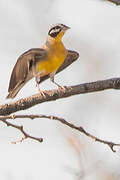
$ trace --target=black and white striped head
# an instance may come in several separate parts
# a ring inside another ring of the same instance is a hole
[[[55,24],[57,25],[53,25],[50,29],[48,33],[48,35],[52,37],[52,38],[56,38],[59,34],[64,34],[66,30],[70,29],[71,28],[63,24]]]

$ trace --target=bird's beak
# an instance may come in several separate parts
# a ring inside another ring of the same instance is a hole
[[[71,28],[69,27],[65,25],[64,24],[63,31],[66,31]]]

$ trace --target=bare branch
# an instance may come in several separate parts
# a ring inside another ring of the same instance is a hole
[[[11,123],[6,120],[9,118],[0,117],[0,121],[1,121],[7,125],[8,126],[10,126],[19,130],[23,135],[23,137],[19,140],[11,143],[17,144],[15,143],[21,142],[26,139],[29,138],[35,140],[39,142],[43,142],[43,139],[41,138],[34,137],[25,132],[25,129],[24,131],[23,126],[16,125]]]
[[[21,119],[26,118],[34,119],[37,118],[46,118],[52,120],[56,120],[67,126],[80,132],[84,134],[94,140],[94,141],[102,143],[108,145],[113,152],[117,152],[114,150],[114,146],[120,146],[120,144],[118,144],[108,141],[106,141],[96,137],[97,136],[94,136],[86,131],[83,127],[79,126],[80,127],[73,125],[75,124],[70,123],[67,121],[65,119],[54,116],[40,115],[10,115],[6,116],[0,116],[0,120],[6,123],[8,126],[9,124],[7,124],[8,122],[7,120],[7,123],[6,122],[7,119],[16,119],[20,118],[18,119],[23,118]],[[25,138],[30,138],[36,140],[40,142],[42,142],[42,138],[36,138],[29,135],[23,131],[23,127],[14,125],[14,126],[10,124],[10,127],[11,126],[16,128],[18,129],[24,134]]]
[[[117,5],[120,5],[120,0],[105,0],[103,1],[108,1],[113,3]]]
[[[104,80],[94,82],[81,84],[73,86],[66,87],[65,89],[56,89],[47,91],[43,91],[44,93],[44,97],[42,94],[38,94],[31,96],[27,98],[21,99],[15,102],[12,102],[8,104],[2,105],[0,107],[0,115],[7,115],[18,111],[27,109],[35,105],[43,103],[49,101],[54,101],[58,99],[64,98],[75,95],[79,94],[88,93],[99,91],[101,91],[109,89],[120,89],[120,78],[114,78],[110,79]]]

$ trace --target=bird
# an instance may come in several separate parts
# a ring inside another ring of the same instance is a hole
[[[10,79],[8,90],[8,94],[6,98],[14,98],[25,84],[34,77],[36,81],[36,86],[37,86],[40,93],[41,93],[41,91],[39,87],[40,79],[42,77],[49,75],[50,80],[60,88],[64,87],[60,85],[54,81],[54,77],[57,71],[64,61],[67,55],[67,50],[64,45],[62,41],[62,38],[65,33],[70,27],[67,26],[63,24],[59,23],[52,26],[48,32],[48,33],[45,44],[39,48],[33,48],[23,53],[18,59],[16,63],[13,68]]]

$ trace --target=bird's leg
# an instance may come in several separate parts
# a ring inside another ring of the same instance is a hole
[[[54,72],[50,73],[49,78],[50,76],[50,79],[54,84],[58,86],[58,88],[66,90],[65,89],[65,87],[60,85],[54,81],[54,77],[56,72],[55,70]]]
[[[44,92],[41,91],[39,86],[40,82],[40,75],[39,75],[35,77],[36,83],[36,87],[37,87],[40,94],[44,96],[45,96]]]
[[[36,87],[39,87],[39,91],[40,89],[39,85],[40,83],[40,75],[38,75],[35,77],[36,83]]]

